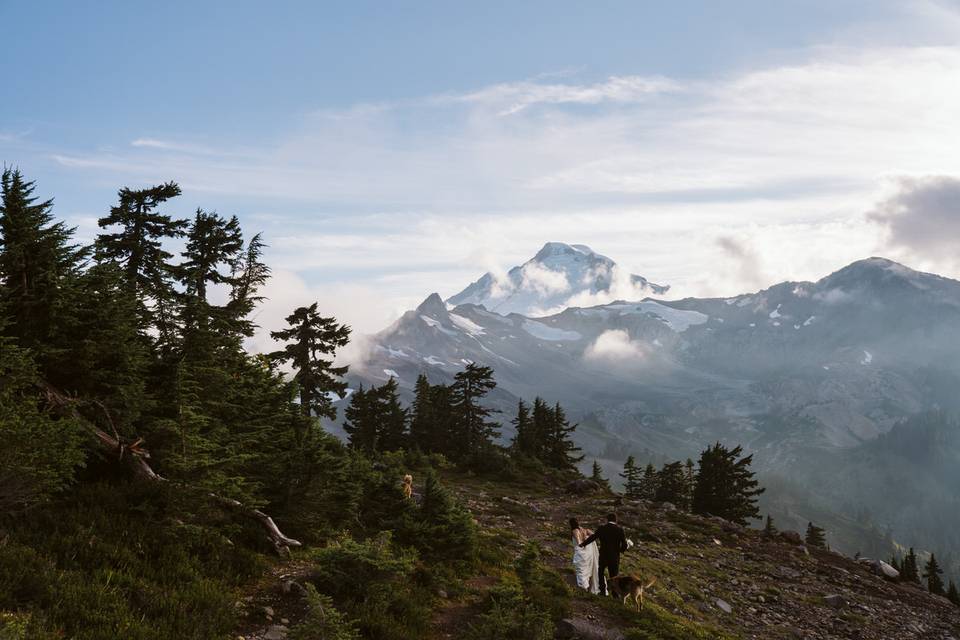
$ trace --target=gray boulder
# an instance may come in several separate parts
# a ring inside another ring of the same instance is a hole
[[[874,574],[889,580],[895,581],[899,579],[900,572],[892,566],[884,561],[866,558],[861,558],[857,561],[862,565],[869,567]]]
[[[555,637],[562,640],[624,640],[625,636],[619,630],[606,628],[599,624],[582,618],[567,618],[560,621],[557,625]]]
[[[841,595],[837,594],[833,594],[824,596],[823,600],[826,605],[831,607],[835,609],[841,609],[846,608],[847,604],[847,600]]]

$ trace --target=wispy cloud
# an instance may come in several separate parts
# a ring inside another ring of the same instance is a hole
[[[57,152],[53,159],[70,170],[122,182],[177,179],[197,198],[216,206],[223,197],[246,202],[265,226],[276,266],[311,282],[303,291],[331,297],[349,289],[378,292],[342,311],[362,330],[376,329],[411,301],[435,289],[449,296],[485,270],[501,271],[528,258],[548,238],[585,242],[653,281],[673,285],[673,295],[731,295],[778,279],[812,279],[865,255],[897,250],[887,233],[902,220],[889,213],[864,214],[897,176],[960,176],[960,119],[960,47],[915,47],[817,48],[790,62],[692,82],[658,77],[621,76],[577,83],[573,76],[497,84],[468,92],[311,113],[273,142],[231,153],[231,145],[140,137],[121,150]],[[960,269],[945,259],[937,263],[942,270]],[[385,272],[394,276],[388,284],[377,279]]]

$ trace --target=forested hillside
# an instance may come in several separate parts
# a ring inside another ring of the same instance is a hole
[[[324,430],[323,422],[338,417],[334,400],[348,396],[336,352],[350,341],[350,328],[323,314],[323,301],[305,300],[273,334],[275,351],[253,355],[242,348],[271,269],[263,261],[264,239],[244,232],[237,218],[200,209],[184,220],[173,215],[180,190],[173,182],[138,190],[124,188],[99,221],[102,232],[90,246],[84,246],[18,169],[4,169],[0,204],[0,639],[323,639],[461,637],[473,640],[551,638],[573,624],[562,621],[572,613],[601,615],[631,638],[744,637],[756,626],[715,615],[723,581],[748,569],[754,587],[784,548],[770,547],[744,565],[737,544],[756,545],[761,534],[743,528],[759,520],[752,458],[717,442],[694,461],[666,463],[661,469],[628,467],[626,496],[614,495],[597,465],[591,479],[582,478],[576,466],[582,459],[562,405],[535,399],[518,402],[509,446],[497,444],[499,426],[486,397],[497,388],[494,369],[470,361],[444,385],[418,379],[412,404],[405,406],[394,381],[353,391],[345,404],[345,444]],[[643,614],[572,591],[566,559],[569,516],[620,507],[633,518],[633,534],[650,545],[635,552],[634,567],[672,573]],[[871,585],[869,608],[890,605],[924,630],[957,629],[956,589],[932,559],[897,559],[909,586]],[[801,605],[820,591],[820,572],[792,537],[784,544],[768,521],[767,541],[788,548],[806,566],[804,588],[779,590],[771,617],[784,624],[812,610]],[[813,524],[806,545],[826,564],[839,562],[856,580],[880,579],[821,547]],[[691,573],[712,581],[707,588],[682,578],[674,563],[681,557]],[[855,628],[863,612],[846,610],[834,634]],[[744,607],[760,588],[730,590]],[[491,514],[491,495],[515,515]],[[896,434],[878,444],[877,456],[896,446]]]

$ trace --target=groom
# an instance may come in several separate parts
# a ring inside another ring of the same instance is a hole
[[[580,544],[581,548],[585,547],[595,540],[599,541],[600,550],[599,555],[599,589],[601,595],[606,595],[606,581],[604,575],[605,569],[609,570],[610,579],[618,575],[620,554],[626,551],[628,547],[624,531],[617,523],[617,517],[615,513],[609,513],[607,517],[607,522],[599,527],[592,535],[588,537]]]

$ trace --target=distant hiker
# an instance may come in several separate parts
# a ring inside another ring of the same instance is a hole
[[[617,517],[615,513],[609,513],[607,517],[607,522],[599,527],[596,532],[586,538],[579,546],[584,548],[595,540],[599,541],[600,546],[598,567],[599,571],[599,590],[601,595],[606,595],[606,587],[604,571],[608,570],[610,579],[618,575],[619,569],[620,554],[628,549],[628,544],[624,531],[617,523]]]
[[[570,518],[569,522],[572,532],[572,540],[574,547],[573,562],[578,586],[595,594],[599,593],[598,574],[599,551],[595,542],[582,546],[585,540],[594,533],[590,529],[580,527],[577,518]]]
[[[402,490],[404,495],[406,499],[411,499],[413,492],[413,479],[411,474],[407,474],[403,476],[402,486]]]

